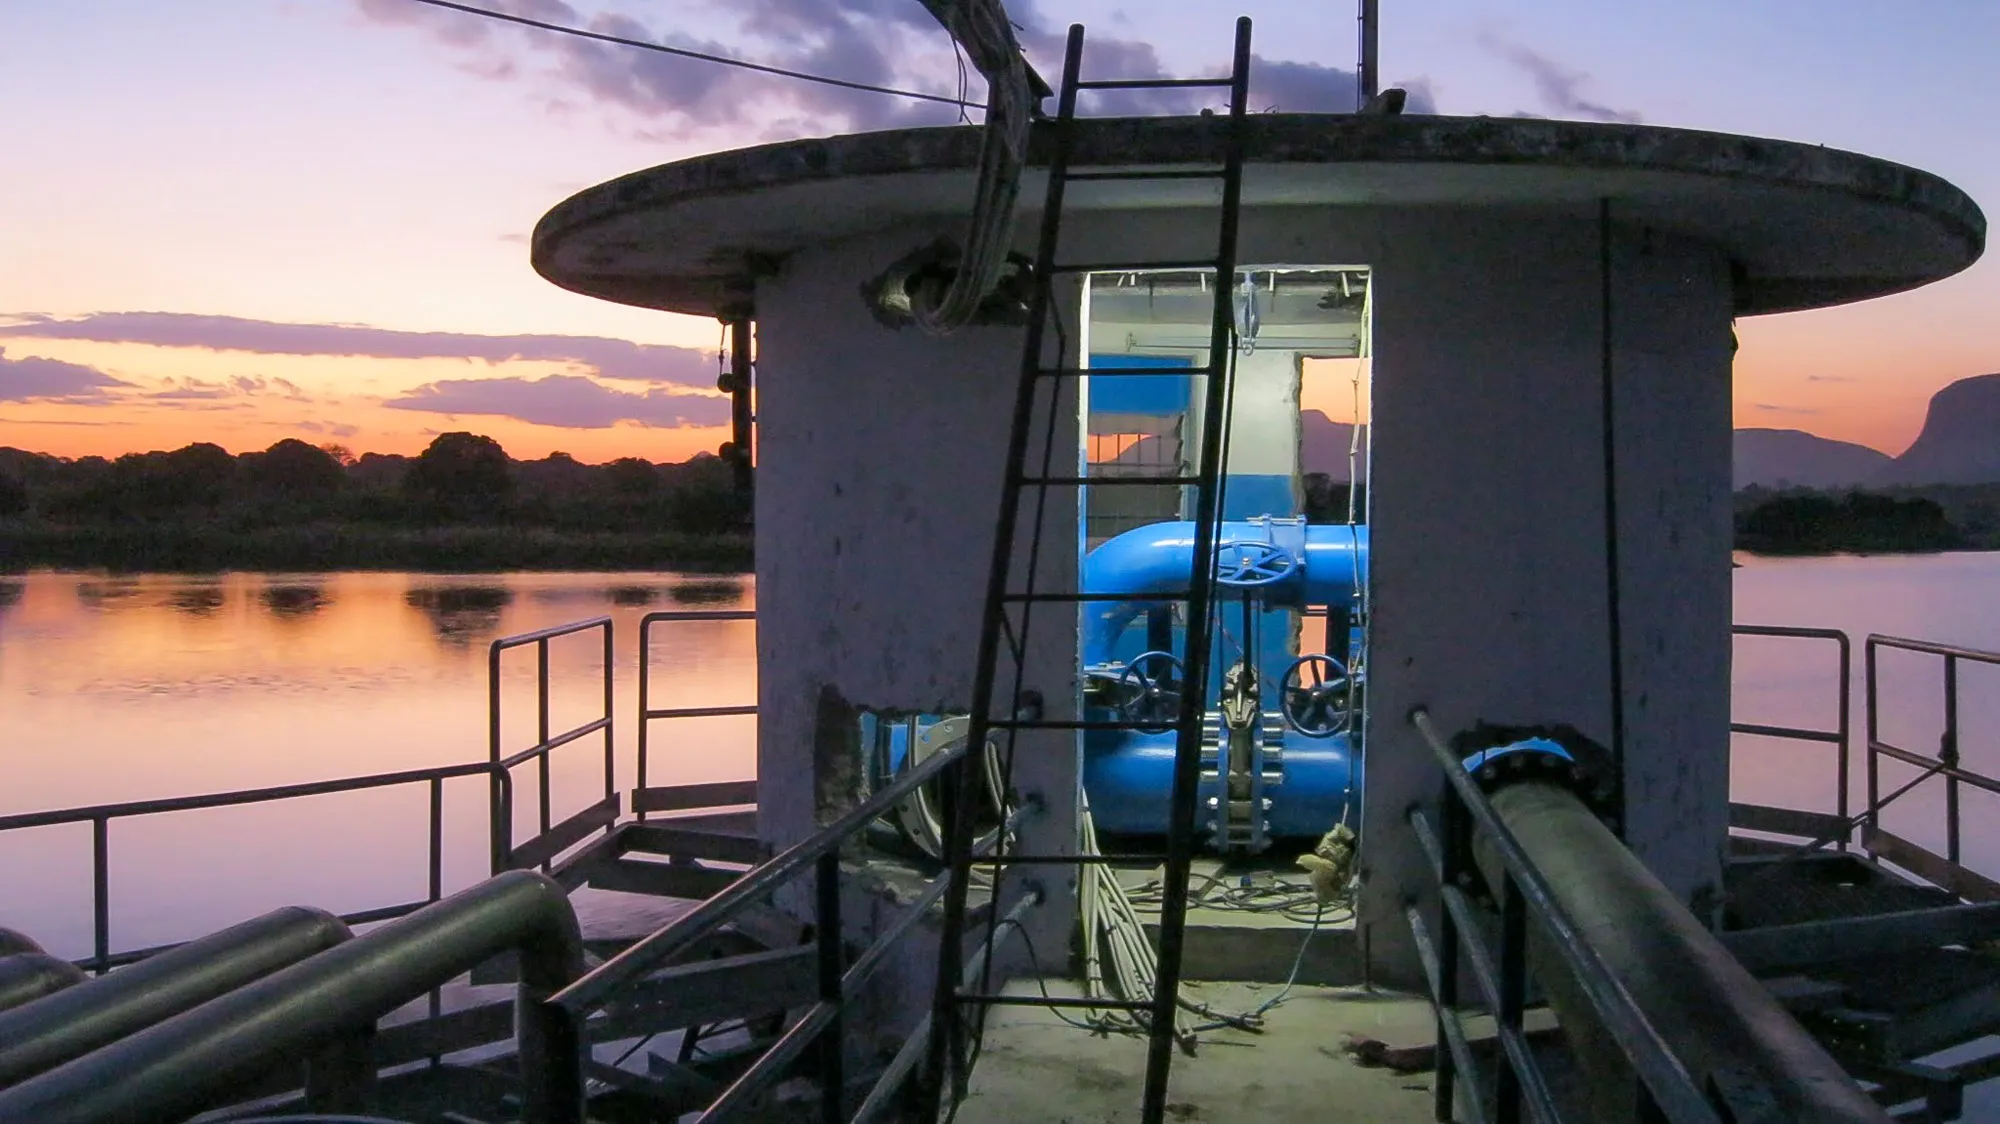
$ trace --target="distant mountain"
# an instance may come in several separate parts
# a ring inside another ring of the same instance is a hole
[[[1301,464],[1303,473],[1324,473],[1336,481],[1345,482],[1349,479],[1349,457],[1357,427],[1351,424],[1333,421],[1322,411],[1306,410],[1301,412]],[[1355,464],[1365,479],[1367,468],[1367,435],[1365,427],[1361,427],[1360,446],[1356,453]]]
[[[1931,399],[1924,427],[1911,447],[1873,477],[1869,483],[1887,485],[1970,484],[2000,482],[2000,372],[1961,379],[1939,390]]]
[[[1304,410],[1301,415],[1301,471],[1306,474],[1323,473],[1339,483],[1349,480],[1349,454],[1356,427],[1350,424],[1332,421],[1322,410]],[[1145,437],[1127,447],[1109,463],[1135,466],[1157,464],[1160,455],[1155,451],[1159,438]],[[1362,444],[1356,454],[1356,466],[1366,475],[1366,434],[1365,426],[1361,435]]]
[[[1737,490],[1755,485],[1765,487],[1840,488],[1866,483],[1892,463],[1889,455],[1862,445],[1828,439],[1798,430],[1755,428],[1735,429],[1733,445],[1733,482]]]

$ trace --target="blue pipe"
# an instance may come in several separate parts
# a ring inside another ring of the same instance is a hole
[[[1306,526],[1301,520],[1263,519],[1222,523],[1216,541],[1270,543],[1292,558],[1291,574],[1258,590],[1261,600],[1270,607],[1323,605],[1351,607],[1367,569],[1368,528],[1343,524]],[[1134,529],[1102,543],[1088,554],[1083,563],[1082,590],[1091,594],[1130,592],[1139,595],[1185,589],[1191,573],[1196,525],[1185,521],[1160,523]],[[1163,602],[1137,597],[1113,603],[1092,603],[1084,624],[1083,657],[1086,667],[1113,663],[1116,642],[1133,620]]]

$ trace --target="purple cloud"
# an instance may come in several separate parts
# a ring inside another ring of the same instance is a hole
[[[6,358],[4,348],[0,348],[0,401],[50,401],[93,402],[106,400],[110,390],[129,388],[133,385],[89,366],[34,356],[18,359]]]
[[[1752,404],[1754,408],[1760,411],[1794,415],[1817,415],[1823,411],[1818,408],[1801,407],[1761,402]]]
[[[656,384],[711,385],[716,371],[713,355],[695,349],[643,344],[602,337],[547,335],[492,336],[444,332],[413,332],[354,325],[281,323],[235,317],[161,312],[103,312],[66,320],[31,314],[1,315],[0,336],[191,347],[270,354],[410,359],[466,359],[496,363],[513,360],[568,362],[591,368],[601,377]]]
[[[473,72],[488,78],[516,78],[522,58],[539,58],[564,85],[599,102],[624,108],[667,126],[649,134],[662,141],[761,126],[763,131],[834,132],[948,124],[959,118],[955,107],[821,86],[738,68],[520,27],[400,0],[354,0],[363,15],[376,22],[413,28],[460,52]],[[586,17],[562,0],[486,0],[493,10],[602,33],[858,82],[951,96],[957,90],[957,65],[942,28],[919,2],[905,0],[711,0],[710,8],[734,16],[739,32],[733,44],[656,30],[629,16],[607,13]],[[1351,70],[1257,57],[1253,63],[1252,105],[1290,111],[1347,112],[1356,106],[1356,78]],[[1086,66],[1093,79],[1173,77],[1152,45],[1133,39],[1095,35],[1087,44]],[[1088,113],[1142,115],[1189,113],[1224,100],[1217,91],[1145,90],[1089,94]],[[1018,1],[1010,6],[1023,52],[1046,77],[1059,73],[1066,29],[1043,18],[1033,3]],[[1422,82],[1409,83],[1408,113],[1436,112],[1430,89]],[[981,101],[984,89],[975,74],[967,99]]]
[[[1505,38],[1491,30],[1481,31],[1478,38],[1482,46],[1526,73],[1533,82],[1543,103],[1556,114],[1608,122],[1639,124],[1643,120],[1637,112],[1618,109],[1584,99],[1580,91],[1591,79],[1587,72],[1572,70],[1524,45]],[[1515,116],[1535,116],[1518,112]]]
[[[729,421],[731,405],[726,397],[692,394],[659,387],[641,392],[620,391],[579,375],[550,375],[539,379],[509,378],[445,380],[425,385],[383,403],[387,407],[450,415],[500,415],[535,424],[567,428],[606,428],[624,420],[661,428],[719,425]]]
[[[354,0],[359,11],[370,21],[419,29],[462,54],[473,74],[503,80],[520,75],[525,60],[537,60],[560,80],[600,101],[671,122],[685,135],[739,129],[787,115],[803,115],[850,130],[951,123],[958,114],[954,107],[806,83],[735,67],[583,39],[398,0]],[[747,48],[676,32],[657,32],[632,17],[610,12],[587,16],[561,0],[488,0],[480,6],[528,18],[725,57],[754,57],[761,64],[870,84],[914,86],[930,93],[950,96],[956,81],[943,29],[912,0],[752,0],[724,6],[753,43]],[[914,56],[934,63],[929,74],[896,65]],[[928,37],[930,52],[917,50],[916,37]]]
[[[343,439],[355,436],[360,432],[359,427],[350,424],[338,423],[325,423],[309,420],[295,423],[296,428],[312,433],[321,434]]]

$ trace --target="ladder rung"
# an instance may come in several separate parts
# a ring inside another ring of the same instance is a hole
[[[960,1003],[1005,1006],[1025,1006],[1067,1009],[1089,1009],[1131,1011],[1152,1011],[1156,1005],[1150,1000],[1091,999],[1076,997],[1046,997],[1038,995],[1012,995],[969,993],[960,992],[955,997]]]
[[[1141,854],[1085,855],[1080,854],[1060,855],[1010,855],[974,860],[974,865],[1038,864],[1043,865],[1097,865],[1106,864],[1159,865],[1167,861],[1166,856]]]
[[[1054,263],[1049,268],[1051,273],[1097,272],[1120,273],[1163,271],[1215,271],[1217,263],[1213,258],[1190,260],[1135,262]]]
[[[1084,81],[1077,82],[1075,88],[1079,90],[1225,88],[1233,86],[1235,79],[1231,77],[1202,79],[1119,79]]]
[[[1226,170],[1218,168],[1197,170],[1118,170],[1071,172],[1065,178],[1074,181],[1202,180],[1207,179],[1222,179],[1226,174]]]
[[[1191,599],[1191,593],[1179,590],[1152,591],[1075,593],[1069,592],[1035,593],[1008,593],[1003,596],[1008,603],[1032,604],[1041,603],[1073,604],[1096,603],[1116,603],[1128,601],[1185,601]]]
[[[1019,482],[1025,486],[1073,486],[1096,485],[1121,486],[1192,486],[1201,484],[1203,480],[1198,476],[1178,476],[1146,476],[1022,477]]]
[[[1211,365],[1197,366],[1169,366],[1110,368],[1041,368],[1035,373],[1040,377],[1074,377],[1111,378],[1141,376],[1179,375],[1190,376],[1207,376],[1215,372]]]

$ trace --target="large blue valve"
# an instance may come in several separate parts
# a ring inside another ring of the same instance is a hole
[[[1269,586],[1293,576],[1298,568],[1298,561],[1289,550],[1275,542],[1250,540],[1231,540],[1218,543],[1216,549],[1216,580],[1225,587],[1248,588]]]

